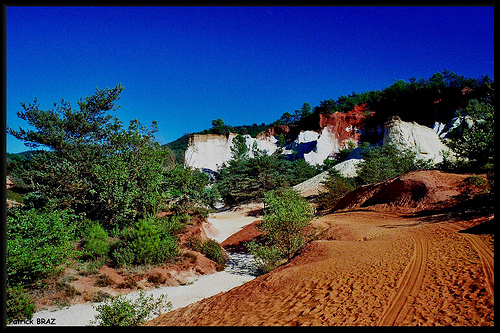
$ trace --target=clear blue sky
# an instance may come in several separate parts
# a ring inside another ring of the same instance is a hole
[[[26,123],[15,116],[22,102],[30,103],[37,97],[42,109],[49,109],[63,98],[76,108],[79,97],[92,95],[96,88],[113,87],[120,83],[124,86],[117,116],[126,124],[135,117],[146,125],[157,119],[159,128],[156,138],[161,143],[171,142],[186,133],[210,128],[212,119],[222,118],[229,125],[238,125],[270,123],[287,111],[291,113],[306,101],[314,108],[320,101],[353,93],[385,88],[398,79],[429,78],[433,73],[447,69],[461,75],[476,78],[487,74],[494,80],[493,6],[485,7],[245,7],[212,8],[201,7],[6,7],[6,24],[6,123],[10,128],[26,127]],[[6,152],[15,153],[29,149],[8,134]]]

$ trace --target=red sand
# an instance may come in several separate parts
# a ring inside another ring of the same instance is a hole
[[[366,203],[373,196],[367,193],[379,193],[373,187],[358,192],[359,205],[315,219],[312,224],[324,230],[320,239],[310,242],[291,262],[240,286],[160,316],[146,323],[146,325],[360,325],[366,326],[419,325],[441,325],[494,326],[494,281],[493,264],[494,236],[489,230],[485,233],[457,232],[486,222],[492,223],[493,215],[486,212],[480,216],[454,215],[452,210],[438,210],[457,201],[467,188],[462,186],[464,177],[435,171],[406,174],[395,192],[378,196],[387,200],[376,200]],[[417,188],[427,188],[416,195],[409,197],[401,193],[414,191],[409,184],[416,184]],[[237,242],[236,235],[230,242]],[[386,182],[386,187],[395,182]],[[428,209],[439,209],[433,212]]]

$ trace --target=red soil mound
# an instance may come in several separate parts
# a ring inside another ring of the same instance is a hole
[[[448,206],[455,203],[466,195],[472,195],[484,189],[469,184],[465,181],[470,175],[455,174],[432,170],[426,170],[424,171],[416,171],[391,179],[378,183],[362,186],[348,194],[338,202],[334,209],[339,210],[351,209],[359,207],[365,207],[378,205],[397,208],[399,211],[403,208],[412,208],[417,210],[430,209],[438,207]],[[481,176],[484,180],[486,176]]]
[[[259,231],[258,226],[261,222],[261,220],[258,220],[246,226],[242,229],[229,237],[221,243],[221,246],[225,248],[235,248],[242,247],[244,243],[258,237],[262,235],[262,231]]]

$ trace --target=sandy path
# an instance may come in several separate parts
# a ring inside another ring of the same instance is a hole
[[[191,278],[192,283],[182,286],[163,287],[146,291],[146,295],[153,295],[157,297],[162,294],[167,294],[167,300],[172,302],[173,310],[186,306],[192,303],[231,289],[255,278],[251,271],[247,269],[239,269],[230,265],[223,271],[212,274],[199,276]],[[249,204],[230,211],[212,214],[210,218],[208,219],[210,223],[205,223],[204,228],[210,238],[214,239],[221,242],[225,239],[245,226],[258,219],[247,215],[248,212],[255,209],[261,208],[263,204]],[[74,326],[86,326],[90,324],[97,312],[89,302],[84,304],[77,304],[64,309],[53,311],[45,310],[34,313],[32,321],[28,325],[39,325],[48,326],[43,323],[50,321],[57,325]],[[139,293],[135,292],[126,295],[127,298],[132,299],[136,298]],[[248,260],[248,258],[241,258],[242,255],[234,255],[237,260]]]
[[[248,216],[248,212],[259,209],[264,207],[262,203],[252,203],[250,204],[243,205],[235,209],[224,211],[212,214],[207,218],[208,222],[204,222],[202,226],[207,236],[221,243],[227,238],[240,230],[247,225],[259,219],[253,216]]]
[[[427,241],[421,234],[416,234],[412,236],[414,244],[414,253],[412,259],[405,269],[399,282],[396,288],[397,291],[393,298],[389,301],[389,305],[382,315],[378,323],[379,326],[388,326],[397,325],[400,321],[406,317],[408,311],[407,306],[417,295],[421,288],[426,267],[427,251],[428,246]]]
[[[481,236],[467,233],[460,233],[460,235],[466,238],[475,249],[480,258],[487,283],[488,290],[492,298],[493,303],[494,289],[494,257],[492,249],[486,244],[484,240]],[[458,225],[449,223],[445,223],[442,227],[453,232],[458,232],[464,229]]]
[[[320,325],[324,326],[345,325],[353,326],[397,325],[405,326],[426,325],[492,326],[494,322],[493,298],[489,291],[493,286],[482,265],[488,266],[489,259],[482,260],[477,248],[491,254],[493,250],[493,235],[473,235],[484,239],[483,244],[471,245],[467,235],[441,227],[446,223],[428,222],[424,219],[403,217],[396,214],[365,210],[359,210],[328,215],[315,220],[313,224],[326,228],[321,240],[312,241],[291,262],[231,290],[202,300],[158,317],[150,321],[145,325],[205,325],[228,326],[257,325]],[[461,230],[467,226],[460,225]]]

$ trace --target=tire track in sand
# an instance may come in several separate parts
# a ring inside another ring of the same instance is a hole
[[[493,253],[487,244],[483,240],[480,236],[464,232],[459,234],[468,240],[477,253],[480,259],[483,269],[487,286],[486,287],[492,298],[491,302],[494,303],[494,258]],[[442,225],[443,228],[450,231],[458,232],[463,229],[459,226],[448,223]]]
[[[418,233],[410,235],[414,243],[414,250],[413,255],[409,263],[406,267],[396,287],[396,293],[391,299],[388,306],[382,314],[377,324],[379,326],[391,326],[396,325],[406,317],[409,309],[407,305],[412,303],[420,290],[423,282],[425,272],[428,248],[427,241],[421,234]]]

